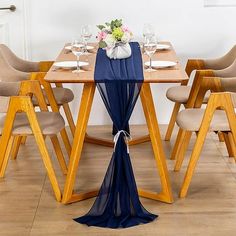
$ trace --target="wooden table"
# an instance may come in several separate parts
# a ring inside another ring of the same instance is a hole
[[[75,74],[70,71],[60,70],[56,70],[52,67],[45,77],[45,80],[51,83],[83,83],[83,89],[74,138],[72,148],[64,190],[62,201],[65,204],[74,202],[90,198],[95,196],[99,193],[97,189],[86,192],[74,193],[73,188],[74,190],[75,181],[83,146],[85,139],[89,142],[111,145],[111,141],[96,139],[86,136],[86,130],[90,113],[95,91],[94,74],[94,70],[96,57],[96,53],[91,53],[93,54],[81,56],[81,61],[88,60],[89,66],[85,72]],[[170,50],[162,51],[157,52],[153,57],[153,60],[168,60],[178,62],[176,68],[160,69],[153,72],[144,72],[144,82],[141,89],[140,96],[149,132],[149,135],[132,142],[135,144],[146,141],[150,138],[162,187],[162,191],[158,193],[151,191],[140,189],[138,191],[140,196],[169,203],[173,202],[172,192],[164,153],[158,124],[151,90],[150,83],[179,83],[184,84],[188,81],[188,77],[184,70],[182,69],[175,52],[172,46]],[[64,48],[55,61],[75,60],[75,56],[71,53],[67,53]],[[143,55],[143,61],[148,61],[147,55]]]

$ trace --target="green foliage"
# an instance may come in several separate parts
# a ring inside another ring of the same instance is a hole
[[[116,20],[112,20],[110,25],[111,27],[112,32],[115,28],[118,28],[122,26],[122,19],[118,20],[117,18]]]
[[[106,42],[102,41],[100,41],[99,44],[99,48],[106,48],[107,46]]]
[[[105,28],[105,26],[103,25],[97,25],[97,27],[101,30]]]
[[[97,27],[101,30],[102,30],[107,27],[110,27],[112,32],[113,32],[113,30],[122,26],[122,19],[118,20],[119,19],[114,19],[116,20],[112,20],[109,24],[109,22],[106,22],[105,25],[97,25]]]

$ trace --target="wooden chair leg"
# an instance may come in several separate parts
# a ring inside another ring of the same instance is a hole
[[[233,157],[234,156],[231,144],[229,139],[228,132],[222,132],[221,134],[223,135],[224,141],[225,142],[229,157]]]
[[[6,148],[6,150],[2,164],[0,167],[0,178],[3,178],[5,174],[6,168],[9,160],[12,147],[14,138],[12,137],[11,137],[8,142],[9,143],[4,144],[8,146],[7,147],[5,146],[4,148],[1,144],[1,148],[5,149]]]
[[[188,131],[186,131],[183,137],[182,143],[178,152],[174,169],[174,171],[179,171],[182,165],[184,158],[185,155],[191,138],[192,132]]]
[[[176,120],[181,104],[176,102],[174,106],[174,109],[173,109],[169,124],[168,125],[167,131],[165,137],[165,141],[169,141],[171,137],[175,124]]]
[[[68,103],[64,103],[66,104],[63,104],[63,108],[68,122],[72,135],[74,138],[75,129],[75,125],[71,111]]]
[[[213,115],[216,109],[228,103],[231,104],[231,96],[227,95],[220,96],[216,94],[212,94],[208,102],[201,124],[195,144],[191,155],[189,163],[180,192],[179,196],[183,199],[186,195],[193,175],[193,174],[203,146],[206,136],[208,132],[211,121],[212,121]],[[234,122],[235,118],[235,114],[232,107],[229,108],[230,111],[226,111],[228,118],[229,121],[233,120]],[[233,130],[233,134],[236,138],[236,130]],[[231,124],[230,122],[230,127],[232,128],[235,124]],[[225,107],[227,109],[228,109],[226,105]]]
[[[24,144],[22,145],[26,144],[27,136],[23,136],[21,142],[21,144]]]
[[[185,176],[184,181],[179,194],[180,198],[182,198],[186,197],[187,192],[193,175],[197,162],[200,156],[201,151],[208,131],[209,130],[205,129],[201,131],[200,131],[197,138],[189,163]]]
[[[236,143],[231,132],[229,132],[228,135],[229,141],[231,148],[232,152],[232,156],[235,160],[236,163]]]
[[[63,173],[65,176],[67,173],[67,167],[64,157],[63,153],[61,149],[59,141],[57,137],[58,136],[51,136],[50,138],[54,148],[57,158]]]
[[[185,131],[180,128],[179,129],[178,134],[173,148],[171,154],[170,158],[171,160],[175,160],[178,152],[181,145],[181,141],[182,141],[185,134]]]
[[[19,150],[22,140],[22,136],[16,136],[15,135],[14,140],[11,153],[11,159],[16,160]]]
[[[224,136],[222,132],[219,131],[218,133],[218,137],[220,142],[224,142],[225,140],[224,141]]]

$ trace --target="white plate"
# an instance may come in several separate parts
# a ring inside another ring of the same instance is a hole
[[[164,44],[157,44],[157,50],[166,50],[170,48],[170,45]]]
[[[76,68],[77,66],[77,62],[75,61],[62,61],[60,62],[56,62],[52,65],[59,68],[71,69],[69,68]],[[90,64],[88,62],[84,62],[80,61],[79,64],[80,67],[87,66]]]
[[[159,69],[164,68],[173,67],[177,65],[177,63],[172,61],[152,61],[152,68],[156,68]],[[147,62],[145,62],[145,66],[149,67],[150,63],[149,61]]]
[[[93,46],[87,45],[87,50],[92,50],[95,48]],[[72,46],[71,48],[71,45],[69,45],[64,48],[67,50],[71,50]],[[83,45],[79,44],[78,43],[77,47],[81,47]]]

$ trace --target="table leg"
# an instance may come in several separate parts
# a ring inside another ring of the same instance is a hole
[[[141,189],[138,190],[140,196],[153,199],[155,200],[159,200],[168,203],[172,203],[173,199],[171,187],[170,183],[168,170],[167,168],[165,156],[162,144],[161,137],[157,120],[156,115],[154,104],[151,91],[150,84],[145,82],[142,86],[141,93],[140,91],[141,100],[146,120],[150,135],[153,150],[159,174],[162,187],[162,192],[158,193]]]
[[[95,89],[95,83],[85,83],[83,89],[79,112],[76,127],[75,132],[70,159],[69,161],[68,172],[66,179],[63,196],[62,201],[64,204],[85,199],[88,198],[93,197],[97,195],[97,189],[90,192],[78,194],[73,194],[73,191],[77,172],[82,151],[84,141],[86,132],[87,125],[90,113],[94,95]]]

